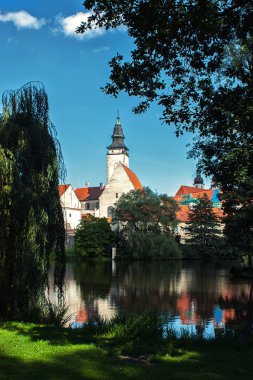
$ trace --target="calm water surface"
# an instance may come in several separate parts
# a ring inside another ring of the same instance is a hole
[[[252,325],[253,318],[252,301],[252,282],[247,280],[239,281],[233,281],[228,273],[232,263],[225,262],[216,264],[203,262],[174,262],[170,261],[164,262],[140,262],[90,262],[68,263],[66,277],[66,302],[69,306],[69,313],[73,313],[72,321],[81,322],[93,321],[98,315],[108,318],[113,316],[118,312],[133,312],[158,311],[165,317],[168,324],[178,330],[182,328],[194,331],[200,329],[211,336],[216,328],[222,328],[226,325],[230,325],[234,328]]]

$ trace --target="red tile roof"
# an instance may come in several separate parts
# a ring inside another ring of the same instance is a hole
[[[223,219],[225,216],[225,215],[222,209],[220,208],[213,208],[213,210],[216,215],[219,219]]]
[[[198,193],[202,193],[202,194],[208,190],[198,188],[196,187],[186,186],[182,185],[179,189],[175,195],[177,196],[186,194],[190,194],[198,192]]]
[[[207,195],[209,200],[211,200],[214,193],[214,190],[212,189],[206,190],[208,189],[197,189],[200,190],[192,193],[185,193],[181,195],[175,195],[173,200],[180,201],[183,199],[183,195],[191,195],[192,198],[200,198],[204,196],[205,193]]]
[[[180,209],[176,214],[176,218],[181,222],[185,222],[189,219],[188,218],[189,207],[184,205],[180,205]]]
[[[75,193],[79,200],[80,201],[85,201],[98,200],[104,189],[104,187],[85,187],[83,188],[79,188],[75,189]]]
[[[142,189],[143,187],[139,180],[133,171],[131,171],[128,167],[123,164],[122,165],[125,171],[133,185],[135,189]]]
[[[178,221],[183,222],[187,222],[188,220],[188,213],[190,210],[189,206],[184,205],[180,205],[180,210],[177,212],[176,217]],[[214,208],[212,209],[218,218],[221,219],[225,216],[224,215],[223,211],[219,208]]]
[[[205,196],[203,195],[206,194],[209,200],[211,200],[213,195],[214,191],[213,189],[206,190],[202,189],[202,191],[193,193],[191,194],[192,198],[197,198]]]
[[[63,184],[58,186],[59,196],[61,197],[63,195],[70,185],[71,184]]]

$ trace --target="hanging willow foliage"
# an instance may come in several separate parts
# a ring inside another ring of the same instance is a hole
[[[43,85],[37,82],[30,82],[17,91],[8,91],[3,94],[3,114],[0,120],[0,225],[0,313],[4,316],[12,316],[18,313],[21,314],[44,296],[48,280],[49,259],[50,253],[54,250],[56,259],[55,268],[55,284],[60,288],[62,284],[65,266],[64,241],[65,237],[63,216],[58,191],[59,179],[63,180],[65,170],[59,142],[56,138],[56,131],[49,118],[48,109],[48,98]]]

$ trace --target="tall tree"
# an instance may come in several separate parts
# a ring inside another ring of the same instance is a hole
[[[220,226],[220,222],[217,217],[213,209],[212,201],[208,197],[206,193],[201,197],[197,203],[193,205],[188,214],[188,219],[187,224],[185,228],[186,234],[188,237],[187,241],[197,246],[199,251],[207,255],[213,254],[212,249],[215,244],[215,240],[219,237],[221,233]]]
[[[177,203],[170,197],[164,194],[156,194],[150,188],[146,188],[139,190],[134,190],[122,195],[115,205],[113,213],[113,223],[121,222],[128,230],[132,231],[153,232],[170,236],[174,236],[175,228],[177,224],[176,215],[176,211],[179,209]]]
[[[150,188],[146,188],[139,190],[134,190],[122,195],[115,205],[113,213],[113,225],[119,226],[119,246],[135,258],[143,258],[147,259],[155,257],[164,258],[180,258],[181,254],[180,250],[175,240],[175,230],[177,225],[176,214],[178,207],[177,203],[171,198],[163,194],[156,194]]]
[[[244,226],[238,236],[249,256],[249,263],[253,247],[252,189],[253,167],[253,81],[253,2],[249,0],[128,0],[122,1],[110,0],[106,1],[86,0],[83,5],[93,13],[78,29],[79,34],[93,27],[117,28],[124,25],[134,43],[130,61],[124,61],[122,54],[117,54],[110,62],[111,72],[110,81],[104,88],[105,93],[117,96],[122,89],[132,96],[140,97],[141,101],[134,110],[137,113],[145,111],[154,100],[163,108],[162,120],[166,123],[175,125],[177,136],[186,131],[195,131],[198,135],[189,157],[197,157],[205,175],[215,175],[217,184],[221,190],[225,213],[235,221],[243,220],[243,223],[237,223],[238,228]]]
[[[0,313],[6,315],[13,315],[27,310],[33,302],[37,302],[45,293],[49,264],[49,255],[54,250],[56,259],[55,268],[55,283],[60,286],[64,270],[64,224],[58,191],[59,175],[64,168],[59,144],[55,136],[55,131],[48,114],[48,97],[42,84],[31,82],[17,91],[6,92],[3,96],[3,113],[0,123],[0,167],[1,195],[0,214],[5,218],[2,224],[0,254]]]

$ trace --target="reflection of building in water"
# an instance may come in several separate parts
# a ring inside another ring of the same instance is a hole
[[[75,321],[80,322],[87,322],[97,320],[95,319],[99,316],[105,317],[103,318],[109,319],[113,317],[117,314],[117,309],[113,304],[110,299],[110,297],[106,298],[108,299],[96,299],[92,302],[88,303],[84,301],[82,306],[81,307],[77,312],[75,317]]]
[[[243,294],[249,295],[250,291],[247,284],[232,284],[229,279],[227,270],[216,270],[216,271],[205,269],[203,272],[203,264],[194,268],[185,268],[170,276],[169,271],[170,264],[168,264],[168,276],[164,275],[153,277],[148,267],[136,268],[134,263],[121,279],[118,293],[114,295],[114,301],[119,305],[119,309],[146,310],[150,310],[157,309],[166,314],[171,318],[178,315],[182,325],[190,324],[194,324],[201,327],[203,331],[206,323],[216,326],[215,311],[215,306],[221,298],[230,300],[235,296],[239,303],[243,301]],[[231,307],[223,306],[221,312],[221,323],[222,325],[236,318],[235,308]],[[144,276],[145,272],[149,275]],[[167,265],[163,263],[163,267]]]
[[[96,306],[98,311],[98,315],[101,315],[107,319],[109,319],[116,315],[117,311],[117,309],[109,296],[108,299],[100,299],[96,300]]]
[[[194,301],[191,301],[189,296],[185,293],[182,293],[177,300],[176,306],[179,313],[181,322],[184,324],[193,323],[191,322],[196,322],[197,318],[196,319],[195,309],[195,305]]]
[[[178,294],[180,294],[184,292],[187,292],[192,285],[194,281],[194,274],[193,270],[188,269],[186,270],[181,270],[179,275],[177,279],[177,282],[173,290]]]
[[[80,286],[77,283],[74,277],[73,269],[73,265],[69,263],[66,267],[65,284],[64,299],[67,306],[68,306],[67,315],[71,315],[70,322],[74,321],[77,313],[80,308],[81,308],[82,302]],[[54,304],[58,303],[57,293],[56,295],[53,284],[53,269],[50,270],[49,277],[49,281],[50,285],[49,292],[49,300]]]
[[[73,269],[73,265],[67,265],[65,281],[66,286],[65,295],[65,299],[66,303],[69,307],[68,313],[72,315],[72,317],[71,321],[74,320],[77,312],[81,307],[82,303],[80,285],[78,285],[74,277]]]
[[[85,322],[93,320],[99,315],[109,319],[118,311],[125,312],[140,312],[157,310],[163,314],[167,319],[180,321],[180,326],[191,325],[199,326],[199,331],[203,331],[203,326],[210,329],[223,326],[229,322],[248,318],[249,312],[247,308],[251,295],[251,286],[246,283],[232,283],[228,276],[228,272],[222,269],[218,270],[210,267],[205,267],[202,263],[189,267],[190,264],[165,262],[155,263],[120,263],[116,262],[112,272],[111,263],[96,263],[71,264],[67,264],[66,291],[66,301],[70,308],[68,313],[75,313],[73,320]],[[241,308],[239,312],[237,307]]]

